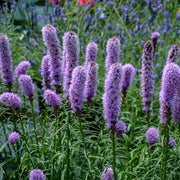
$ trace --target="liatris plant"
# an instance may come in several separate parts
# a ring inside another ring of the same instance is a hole
[[[113,175],[113,171],[112,168],[105,168],[103,172],[102,173],[102,179],[100,180],[113,180],[114,179]]]
[[[46,89],[51,89],[51,85],[50,70],[50,62],[51,60],[52,62],[51,57],[50,55],[47,55],[43,57],[41,65],[41,74],[43,78],[43,83],[42,83],[44,91]]]
[[[33,101],[33,97],[34,87],[31,77],[28,75],[20,75],[20,77],[18,79],[19,85],[20,83],[20,88],[24,95],[28,96],[28,97],[31,102]]]
[[[122,95],[121,93],[122,99],[122,106],[125,102],[125,98],[126,98],[128,88],[130,87],[134,79],[135,72],[135,68],[130,64],[126,64],[122,67],[123,69],[123,77],[122,75],[123,79],[122,77],[121,89]]]
[[[16,67],[15,72],[16,76],[18,79],[20,75],[26,75],[30,68],[30,64],[31,65],[29,61],[23,61]]]
[[[171,136],[169,139],[169,143],[168,144],[171,149],[174,149],[176,145],[176,143],[175,138],[174,140]]]
[[[118,119],[115,125],[115,131],[117,136],[119,137],[120,136],[124,133],[126,133],[127,129],[126,125],[123,121],[119,120]]]
[[[117,122],[120,111],[120,87],[122,76],[122,67],[120,64],[116,63],[115,63],[113,64],[112,64],[110,69],[107,75],[105,82],[104,90],[105,92],[103,96],[103,100],[104,114],[106,121],[107,119],[108,128],[111,128],[112,132],[112,138],[113,156],[113,167],[114,179],[117,180],[116,171],[116,155],[115,136],[115,126]]]
[[[117,63],[119,62],[120,54],[120,42],[118,38],[117,37],[113,37],[109,39],[106,46],[107,55],[105,63],[107,73],[109,71],[112,64]]]
[[[169,51],[167,60],[166,64],[170,63],[174,62],[172,63],[177,63],[177,61],[180,51],[180,47],[177,43],[176,45],[173,45]]]
[[[93,62],[89,62],[87,72],[87,78],[85,86],[85,97],[87,102],[92,101],[92,100],[96,94],[97,87],[97,83],[98,69],[98,64],[92,61]]]
[[[153,58],[156,50],[157,44],[158,39],[160,35],[159,32],[153,32],[151,35],[151,37],[154,51],[153,49]]]
[[[152,43],[149,40],[144,46],[142,58],[142,74],[141,79],[142,79],[141,83],[142,91],[142,99],[144,107],[143,109],[146,113],[146,117],[145,115],[148,124],[148,128],[150,125],[150,121],[149,123],[150,115],[150,111],[151,101],[153,85],[154,84],[153,79],[153,70],[152,72],[153,66],[153,51],[154,51]]]
[[[19,133],[15,132],[13,132],[9,135],[8,140],[11,145],[13,145],[19,142],[20,141],[20,137]]]
[[[55,86],[56,88],[56,92],[58,93],[60,92],[61,82],[61,69],[60,52],[60,48],[59,41],[57,35],[56,29],[52,26],[48,24],[42,28],[42,32],[43,40],[44,42],[47,47],[49,53],[51,57],[49,64],[50,64],[50,68],[51,84]]]
[[[29,176],[29,180],[46,180],[44,175],[42,171],[43,170],[38,169],[34,169],[30,172]]]
[[[146,132],[146,139],[148,143],[150,146],[158,142],[158,141],[160,137],[159,132],[155,127],[153,127],[149,128]]]
[[[163,124],[164,124],[163,135],[164,133],[163,148],[163,153],[164,157],[163,164],[163,170],[162,179],[165,180],[166,178],[167,167],[168,151],[169,132],[169,128],[171,119],[171,110],[173,98],[176,92],[179,88],[180,80],[180,68],[174,63],[170,63],[166,65],[163,71],[161,87],[160,96],[160,123]]]
[[[88,67],[88,63],[92,62],[90,61],[96,62],[97,53],[98,47],[98,45],[96,43],[92,42],[88,44],[86,50],[85,66],[84,64],[85,69],[89,68]]]
[[[4,82],[4,83],[8,88],[9,92],[11,92],[12,86],[14,81],[13,74],[13,70],[11,54],[10,47],[8,40],[8,37],[5,35],[0,35],[0,56],[1,72],[1,76]]]
[[[65,59],[62,60],[66,61],[64,67],[65,67],[64,80],[64,89],[66,92],[67,97],[69,96],[68,93],[70,87],[72,75],[73,69],[78,65],[79,57],[78,40],[78,38],[75,32],[72,31],[65,33],[63,37],[63,50],[65,54]]]

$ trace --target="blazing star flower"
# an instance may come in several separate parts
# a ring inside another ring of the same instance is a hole
[[[169,139],[169,143],[168,144],[171,149],[174,149],[176,145],[176,141],[171,137]]]
[[[84,96],[85,83],[86,79],[86,74],[85,69],[81,66],[77,66],[73,71],[71,83],[69,91],[69,96],[71,104],[71,107],[73,111],[73,113],[78,113],[78,111],[81,111],[83,106],[82,105],[83,100]]]
[[[2,93],[4,94],[0,95],[0,102],[2,103],[7,107],[11,107],[15,110],[19,110],[21,106],[21,100],[19,96],[17,94],[11,93],[5,92],[7,93]]]
[[[15,132],[13,132],[9,135],[8,140],[11,145],[18,143],[20,141],[20,137],[19,133]]]
[[[176,45],[173,45],[169,51],[168,56],[168,58],[166,64],[170,63],[174,62],[172,63],[176,63],[180,52],[180,47],[177,43]]]
[[[114,63],[111,67],[107,75],[105,82],[103,99],[104,114],[105,118],[107,121],[108,129],[109,129],[115,125],[117,121],[119,113],[120,113],[120,106],[121,102],[120,95],[120,87],[122,76],[122,68],[121,64],[117,63]]]
[[[159,132],[155,127],[153,127],[149,128],[146,132],[146,139],[148,143],[150,146],[158,142],[158,141],[160,137]]]
[[[13,68],[11,54],[10,47],[8,39],[9,38],[5,35],[0,35],[0,56],[1,72],[1,76],[3,80],[5,85],[8,86],[9,86],[9,90],[11,90],[13,82],[14,82],[13,73]]]
[[[179,66],[174,63],[171,63],[166,65],[163,71],[161,87],[160,96],[160,123],[162,124],[166,124],[169,119],[171,118],[171,111],[172,101],[176,91],[178,89],[180,82],[180,70]],[[170,122],[170,121],[168,122],[169,124]]]
[[[27,74],[28,70],[29,72],[30,66],[31,65],[29,61],[22,61],[17,67],[15,70],[16,77],[19,78],[20,75],[24,75]]]
[[[158,39],[160,35],[159,32],[153,32],[151,35],[152,42],[154,50],[153,53],[153,58],[156,50],[157,44]]]
[[[85,4],[88,5],[92,5],[94,8],[95,4],[94,0],[79,0],[76,2],[77,6],[81,6]]]
[[[106,69],[107,73],[108,72],[112,64],[117,63],[119,62],[120,52],[120,42],[118,38],[114,37],[110,39],[109,39],[106,46],[107,55],[105,63]]]
[[[118,120],[115,125],[115,131],[117,135],[118,136],[119,136],[126,132],[127,130],[126,124],[122,121],[120,120],[121,121]]]
[[[91,101],[94,97],[96,94],[97,86],[97,82],[98,68],[98,64],[92,61],[92,62],[89,63],[87,71],[87,78],[85,88],[85,95],[86,101]]]
[[[31,76],[27,75],[20,75],[19,79],[18,77],[18,83],[19,81],[21,91],[25,94],[24,95],[28,96],[30,99],[32,98],[34,90],[34,86],[32,81]]]
[[[31,171],[29,175],[29,180],[46,180],[43,173],[40,169],[35,169]]]
[[[103,172],[102,173],[102,180],[113,180],[113,169],[111,168],[105,168]]]
[[[46,90],[44,93],[44,95],[45,103],[48,104],[48,105],[53,107],[56,108],[61,104],[61,100],[59,96],[53,91],[49,90]]]

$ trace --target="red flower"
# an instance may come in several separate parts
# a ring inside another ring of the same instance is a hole
[[[77,6],[81,6],[82,5],[87,4],[90,5],[91,3],[94,8],[95,4],[94,0],[79,0],[76,2]]]

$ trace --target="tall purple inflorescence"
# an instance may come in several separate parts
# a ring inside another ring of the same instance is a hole
[[[51,85],[50,81],[51,83],[50,72],[50,66],[51,56],[49,55],[47,55],[43,57],[41,65],[41,74],[43,78],[43,83],[42,83],[44,91],[46,89],[50,89],[51,87]]]
[[[105,63],[107,73],[109,71],[112,64],[117,63],[119,62],[120,54],[120,42],[118,38],[114,37],[112,38],[110,38],[107,43],[106,47],[107,55]]]
[[[71,31],[66,33],[65,33],[63,37],[63,44],[64,50],[63,50],[65,54],[65,62],[66,60],[64,67],[65,67],[64,82],[64,89],[67,93],[67,97],[69,96],[68,93],[70,87],[72,75],[73,69],[78,65],[79,57],[78,40],[78,38],[75,32]]]
[[[166,65],[163,71],[161,87],[160,96],[160,115],[161,115],[160,119],[160,123],[162,124],[166,124],[167,122],[167,120],[169,120],[168,124],[170,123],[171,113],[171,111],[172,101],[176,91],[177,90],[180,83],[180,70],[179,66],[174,63],[171,63]]]
[[[89,68],[88,67],[88,63],[92,62],[90,61],[96,62],[97,53],[98,47],[98,45],[96,43],[92,42],[88,44],[86,50],[85,66],[84,64],[85,69]]]
[[[42,32],[43,40],[45,44],[47,47],[49,53],[51,57],[49,64],[50,64],[50,69],[51,83],[56,87],[56,91],[58,92],[60,91],[61,81],[61,69],[60,52],[60,48],[59,41],[57,35],[56,29],[52,26],[48,24],[42,28]]]
[[[104,114],[105,118],[107,121],[108,128],[109,128],[113,127],[116,123],[120,112],[120,106],[121,102],[120,97],[120,88],[122,76],[122,68],[121,64],[117,63],[112,64],[110,70],[108,73],[105,82],[103,100]]]
[[[87,72],[87,78],[85,88],[85,95],[86,101],[90,101],[93,100],[94,96],[96,95],[97,85],[98,68],[98,64],[92,61],[93,62],[89,62]]]
[[[5,35],[0,35],[0,56],[1,72],[1,76],[3,80],[5,85],[9,88],[9,91],[11,91],[12,85],[14,81],[13,74],[13,70],[11,54],[10,47],[8,39],[9,38]]]
[[[2,93],[4,94],[0,95],[0,102],[2,103],[7,107],[12,107],[15,111],[16,109],[16,111],[20,109],[21,105],[21,100],[19,96],[17,94],[11,93],[5,92],[7,93]]]
[[[121,134],[126,133],[127,129],[126,125],[123,121],[119,120],[118,120],[115,125],[115,131],[117,135],[118,136],[123,135]]]
[[[153,46],[151,42],[149,40],[144,46],[142,58],[142,73],[141,77],[142,79],[141,83],[142,91],[142,99],[144,107],[143,110],[146,111],[148,117],[145,118],[148,118],[149,116],[148,112],[150,111],[151,101],[153,85],[154,84],[153,79],[153,70],[152,72],[153,66]]]
[[[152,42],[153,48],[153,58],[156,50],[157,44],[158,39],[160,35],[159,32],[153,32],[151,35]]]
[[[176,63],[180,52],[180,47],[177,43],[176,45],[173,45],[169,51],[168,54],[168,58],[166,64],[170,63],[174,62],[172,63]]]
[[[86,74],[85,69],[81,66],[79,66],[77,67],[73,70],[71,83],[69,91],[69,95],[72,111],[73,109],[73,113],[80,113],[77,111],[81,111],[83,106],[82,105],[83,100],[84,96],[85,83],[86,79]]]
[[[48,104],[48,105],[53,107],[56,108],[61,104],[61,100],[59,96],[60,95],[57,95],[54,91],[48,90],[47,89],[44,93],[44,95],[45,103]]]
[[[122,100],[123,102],[125,98],[127,93],[128,88],[130,87],[134,79],[135,72],[135,68],[130,64],[124,64],[126,65],[122,66],[123,70],[122,82],[121,87],[122,96]]]
[[[32,100],[34,90],[34,86],[31,78],[29,75],[20,75],[20,77],[18,79],[19,85],[20,83],[20,88],[24,95],[28,96],[29,99]]]
[[[146,139],[149,145],[153,145],[153,144],[157,143],[160,137],[159,132],[155,127],[153,127],[149,128],[146,132]]]
[[[43,173],[40,169],[35,169],[31,171],[29,175],[29,180],[46,180]]]
[[[8,140],[11,145],[13,145],[19,142],[20,141],[20,137],[19,133],[15,132],[13,132],[8,136]]]
[[[18,79],[20,75],[26,75],[30,68],[30,64],[31,65],[29,61],[23,61],[16,67],[15,72],[16,76]]]

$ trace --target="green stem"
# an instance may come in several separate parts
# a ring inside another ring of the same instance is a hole
[[[116,149],[115,136],[115,126],[114,124],[112,131],[112,141],[113,155],[113,172],[114,180],[117,180],[116,169]]]
[[[86,106],[86,110],[85,119],[85,123],[87,118],[89,107],[89,103],[90,105],[89,101],[87,101]]]
[[[88,165],[89,175],[90,173],[90,179],[93,180],[92,171],[91,170],[91,166],[88,155],[86,150],[84,138],[82,125],[80,113],[79,111],[78,115],[79,119],[78,117],[79,122],[79,126],[82,140],[82,142],[84,150],[85,157],[87,161]]]

